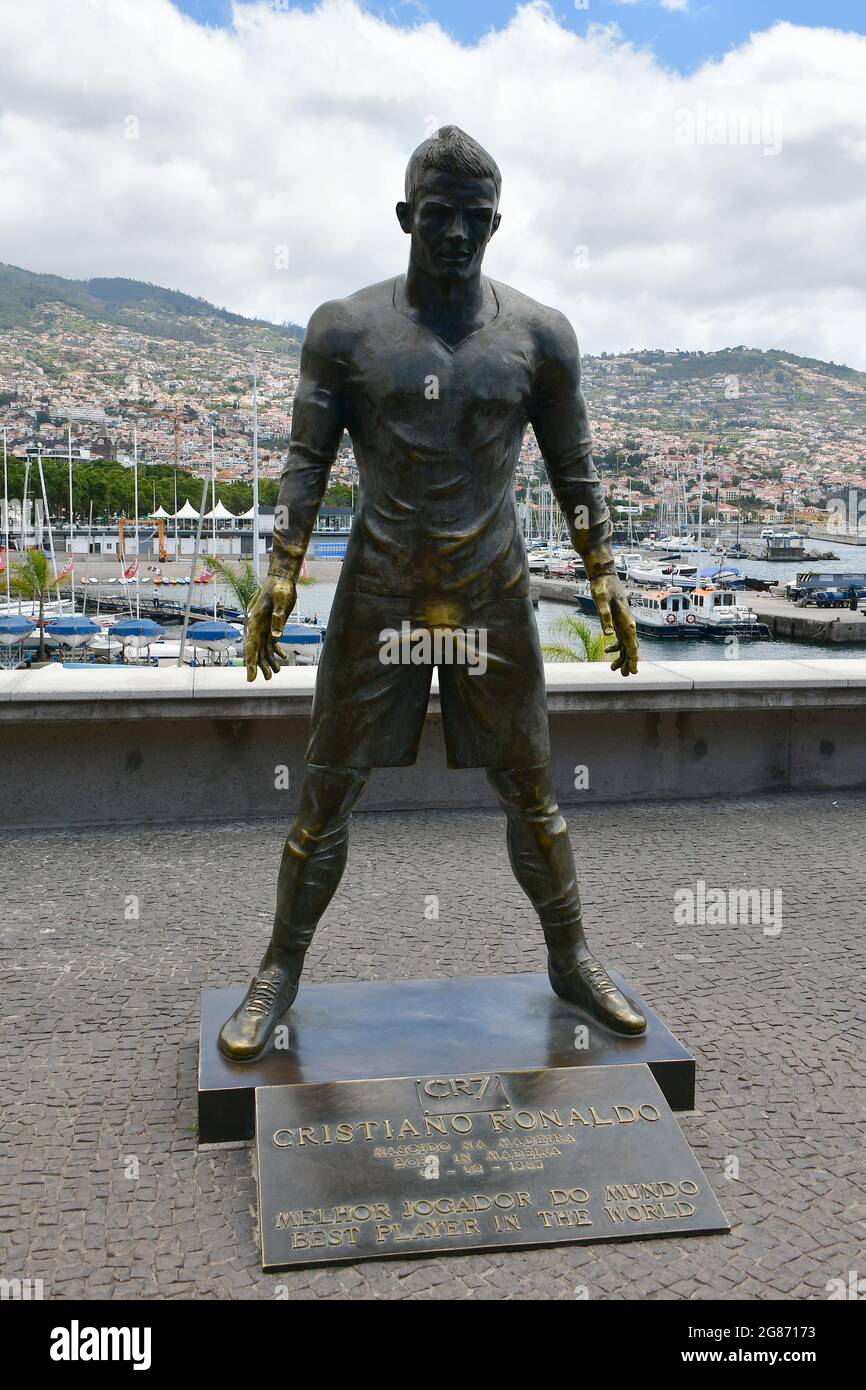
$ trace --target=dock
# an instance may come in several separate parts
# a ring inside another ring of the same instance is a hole
[[[93,617],[97,612],[108,613],[132,614],[161,622],[182,622],[186,609],[186,599],[164,599],[151,592],[136,595],[132,588],[115,591],[78,590],[77,597],[80,604],[86,599],[86,615]],[[239,608],[217,602],[217,618],[226,621],[242,621],[243,615]],[[191,617],[212,619],[214,615],[213,599],[209,602],[194,602],[189,609]]]
[[[866,613],[856,613],[847,608],[837,609],[798,606],[786,598],[749,591],[746,595],[749,606],[761,622],[766,623],[775,638],[829,645],[866,643]]]
[[[569,603],[578,608],[578,600],[575,590],[574,580],[560,580],[539,578],[532,576],[530,582],[530,595],[533,605],[537,605],[539,599]]]

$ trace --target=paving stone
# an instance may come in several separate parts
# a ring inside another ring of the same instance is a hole
[[[626,976],[698,1058],[697,1110],[679,1120],[734,1227],[730,1235],[367,1263],[265,1276],[259,1268],[254,1218],[256,1191],[250,1147],[199,1150],[196,1145],[196,1043],[200,989],[249,979],[266,941],[285,824],[269,821],[6,833],[0,863],[0,958],[6,1003],[0,1033],[6,1075],[0,1173],[0,1273],[41,1279],[54,1297],[264,1298],[391,1299],[520,1299],[637,1298],[825,1298],[827,1281],[864,1266],[863,1133],[866,1104],[863,1014],[866,795],[836,793],[601,807],[568,812],[590,937],[601,957]],[[544,969],[542,934],[509,871],[502,820],[497,813],[358,814],[346,876],[309,954],[309,980],[416,978]],[[761,887],[782,892],[782,931],[767,935],[760,925],[678,925],[673,894],[700,881],[720,888]],[[426,894],[439,894],[439,920],[425,919]]]

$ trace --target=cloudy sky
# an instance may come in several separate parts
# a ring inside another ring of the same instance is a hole
[[[503,168],[502,225],[485,263],[490,274],[568,312],[587,352],[638,347],[777,346],[866,368],[864,257],[866,234],[866,8],[862,4],[773,0],[562,0],[557,4],[467,0],[323,0],[177,0],[0,0],[4,68],[0,90],[0,260],[69,276],[126,275],[185,290],[242,312],[304,322],[317,303],[402,270],[407,246],[394,217],[407,155],[437,125],[457,122],[490,149]]]

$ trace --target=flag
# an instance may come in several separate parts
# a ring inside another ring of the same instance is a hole
[[[73,571],[74,562],[72,558],[70,558],[62,569],[58,572],[57,577],[58,581],[68,576]]]
[[[124,571],[124,578],[131,579],[137,574],[139,563],[137,557]]]
[[[7,563],[7,553],[5,548],[0,547],[0,574],[5,571]]]

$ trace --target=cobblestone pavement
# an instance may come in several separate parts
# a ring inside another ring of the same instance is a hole
[[[863,1135],[864,1106],[863,1003],[866,795],[822,795],[611,807],[569,812],[592,940],[607,962],[625,974],[698,1058],[698,1110],[680,1121],[733,1226],[730,1235],[368,1263],[265,1277],[258,1266],[251,1148],[196,1149],[197,1002],[202,986],[245,981],[266,941],[284,825],[271,822],[5,834],[0,871],[4,1064],[0,1218],[0,1275],[43,1279],[46,1296],[274,1298],[282,1286],[292,1298],[576,1298],[584,1288],[590,1298],[826,1298],[827,1280],[866,1270]],[[499,814],[438,813],[357,815],[348,871],[310,956],[309,979],[424,977],[542,969],[544,949],[530,910],[510,876]],[[782,889],[782,931],[770,937],[758,926],[678,926],[674,917],[674,891],[703,879],[711,886]],[[440,920],[424,920],[424,899],[439,893]]]

